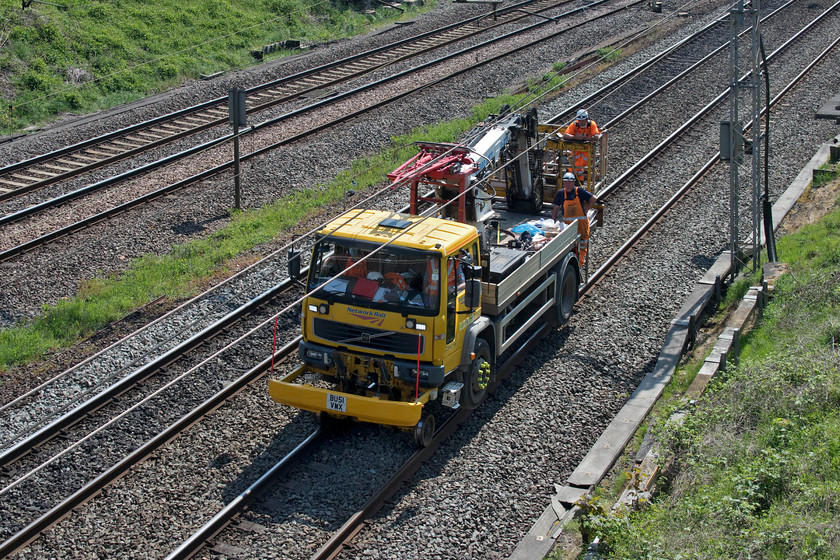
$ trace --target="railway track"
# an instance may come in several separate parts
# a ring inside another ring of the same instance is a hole
[[[105,135],[0,168],[0,201],[7,200],[80,175],[211,128],[228,124],[227,98],[218,98],[169,114],[115,131]],[[260,85],[246,90],[246,107],[248,114],[252,116],[276,106],[333,87],[383,68],[529,16],[521,10],[527,7],[530,12],[539,13],[569,4],[568,0],[529,0],[498,10],[494,19],[489,14],[470,18],[430,32],[399,41]]]
[[[342,97],[340,93],[330,89],[402,62],[417,58],[450,45],[470,39],[537,14],[566,7],[570,0],[528,0],[498,11],[495,19],[488,15],[474,17],[445,27],[254,87],[246,91],[246,111],[252,118],[276,124],[284,119],[259,117],[260,113],[281,105],[298,104],[307,97],[326,98],[318,106],[331,104]],[[41,189],[49,185],[85,174],[128,157],[132,157],[206,130],[228,124],[228,98],[220,98],[49,153],[0,168],[0,202]],[[39,207],[53,207],[75,198],[149,172],[169,164],[168,160],[161,160],[110,181],[101,181],[87,187],[40,203]],[[179,154],[179,159],[201,151],[209,144],[229,141],[232,136],[226,131],[214,138]],[[562,21],[609,0],[597,0],[584,7],[570,7],[555,18]],[[32,209],[25,209],[6,214],[0,224],[24,218]],[[536,24],[524,26],[524,31],[549,24],[543,20]],[[253,130],[245,129],[242,135],[252,134]]]
[[[227,171],[234,165],[227,154],[214,156],[211,151],[218,152],[218,147],[229,142],[231,135],[227,135],[115,177],[76,190],[55,198],[0,217],[0,227],[26,222],[7,231],[6,241],[0,245],[0,263],[124,213],[130,209],[157,199]],[[359,117],[437,84],[453,79],[460,75],[532,46],[546,38],[542,37],[504,48],[503,52],[485,56],[479,64],[465,58],[469,54],[518,37],[547,25],[545,21],[541,21],[407,69],[331,97],[266,120],[250,129],[250,134],[284,124],[301,129],[298,133],[255,146],[240,159],[244,162],[256,158],[293,143],[300,142],[352,119]],[[129,200],[33,238],[28,233],[35,227],[31,221],[45,214],[45,218],[54,227],[51,211],[56,207],[83,196],[148,175],[198,155],[210,161],[222,162],[177,181],[146,190],[146,194]],[[294,124],[310,113],[362,95],[370,96],[368,102],[361,108],[339,109],[338,115],[315,125],[308,119],[304,127]],[[550,34],[555,37],[604,18],[622,14],[628,5],[622,5]],[[461,60],[456,70],[431,79],[412,77],[447,62]],[[396,92],[375,93],[385,86],[394,89],[393,82],[404,82]],[[567,11],[556,18],[570,17],[580,12],[580,8]],[[642,4],[642,0],[634,0],[630,5]],[[599,0],[595,5],[607,0]]]
[[[0,544],[0,553],[5,557],[21,549],[68,514],[75,508],[85,503],[122,476],[129,470],[144,460],[161,447],[172,440],[195,423],[268,371],[272,362],[271,357],[232,382],[224,389],[206,400],[139,447],[128,454],[102,473],[83,485],[70,495],[53,505],[43,514],[32,520]],[[296,341],[279,350],[281,356],[289,355],[296,350]]]
[[[244,375],[222,383],[218,367],[236,369],[236,354],[259,355],[273,326],[274,340],[282,346],[275,356],[279,362],[296,351],[299,338],[293,300],[298,299],[299,283],[289,277],[277,284],[278,265],[285,266],[288,256],[283,248],[95,356],[0,407],[6,440],[0,444],[0,497],[4,498],[0,513],[3,539],[10,530],[16,533],[0,546],[0,557],[18,549],[114,481],[173,438],[265,374],[275,359],[265,360]],[[208,386],[228,384],[151,439],[114,446],[122,431],[135,432],[125,425],[148,414],[155,400],[177,402],[181,408],[194,404],[195,396],[183,399],[185,383],[201,392],[201,377],[195,378],[209,364],[218,369],[204,376],[216,381],[204,382]],[[78,455],[93,454],[104,438],[111,442],[111,452],[127,449],[125,457],[96,457],[82,468]],[[122,368],[107,371],[98,363],[115,351],[124,355]],[[255,298],[242,287],[243,281],[253,289],[255,276],[272,285]],[[52,488],[67,464],[74,464],[74,481],[63,479],[59,488]],[[135,392],[140,385],[153,385],[138,395],[132,395],[130,404],[116,402],[124,393]],[[174,315],[175,326],[148,333]],[[27,514],[46,509],[47,513],[26,524]],[[250,315],[256,315],[259,325],[243,324]],[[229,341],[202,348],[217,337]],[[167,371],[173,364],[185,362],[174,374]],[[146,382],[150,377],[163,377],[154,384]],[[103,409],[116,409],[101,419]],[[33,411],[41,411],[37,419]],[[55,440],[62,441],[47,448]]]
[[[326,543],[314,554],[311,558],[329,558],[334,556],[346,540],[356,534],[361,527],[361,523],[380,507],[383,503],[399,489],[409,473],[415,472],[428,457],[431,451],[425,450],[412,456],[377,494],[371,498],[358,515],[352,518]],[[183,558],[188,557],[200,548],[204,542],[218,534],[222,527],[236,516],[244,512],[243,508],[259,494],[265,491],[262,485],[270,482],[278,469],[290,462],[289,458],[284,458],[277,466],[260,479],[260,484],[248,488],[243,496],[234,500],[233,505],[224,509],[207,524],[173,553],[169,558]],[[714,157],[710,162],[696,172],[690,181],[685,184],[635,232],[625,244],[604,263],[592,277],[589,284],[583,290],[584,295],[589,293],[595,284],[629,253],[644,235],[662,219],[666,216],[671,207],[699,182],[716,162]],[[503,376],[509,373],[513,365],[532,349],[532,346],[547,329],[543,328],[535,333],[531,341],[522,346],[502,367]],[[465,415],[454,415],[438,429],[434,448],[439,444],[439,439],[451,434],[452,428],[449,423],[460,424],[465,420]],[[707,111],[706,108],[687,122],[692,124],[703,119]],[[647,160],[651,160],[661,152],[662,147],[658,146]],[[626,179],[613,184],[615,188],[627,183]],[[827,56],[831,49],[827,49],[822,56]],[[300,447],[296,447],[295,454],[300,453]],[[790,83],[787,88],[793,87],[795,83]],[[688,125],[680,129],[685,132]],[[814,64],[820,63],[821,57]],[[799,77],[806,76],[804,72]]]
[[[619,109],[607,103],[621,87],[633,89],[630,99],[641,97],[636,103],[641,104],[661,92],[665,88],[651,89],[648,73],[663,66],[683,70],[672,79],[679,80],[723,50],[726,45],[724,32],[727,28],[724,21],[716,21],[691,36],[679,44],[664,51],[604,88],[582,100],[580,104],[591,105],[607,117]],[[134,207],[154,200],[227,170],[233,163],[229,161],[221,165],[181,181],[176,182],[122,204],[41,236],[0,251],[0,263],[7,260],[121,214]],[[245,156],[244,161],[290,143],[303,140],[311,135],[393,101],[403,94],[399,94],[384,100],[372,108],[366,108],[330,121],[322,126],[272,144]],[[132,177],[140,176],[190,155],[204,151],[209,146],[203,145],[198,147],[132,171],[127,178],[122,176],[87,187],[81,191],[97,190]],[[84,193],[78,191],[0,218],[0,226],[49,210],[54,206]],[[300,111],[294,111],[263,124],[277,124],[300,115]],[[704,49],[713,44],[717,46],[712,52],[703,56],[696,53],[697,45]],[[768,20],[792,4],[788,1],[763,19]],[[568,120],[570,112],[558,116],[558,121]],[[667,77],[673,72],[668,70],[657,75]],[[682,52],[693,48],[695,52]],[[208,145],[213,145],[220,141],[215,140]],[[221,142],[229,140],[226,135]],[[454,78],[459,72],[447,78]]]
[[[713,170],[718,158],[713,157],[704,165],[695,168],[695,173],[658,209],[648,219],[628,240],[625,247],[606,260],[591,280],[585,291],[588,296],[578,311],[577,328],[581,327],[586,318],[580,318],[581,314],[591,317],[598,314],[600,308],[607,307],[610,300],[623,297],[629,307],[637,311],[648,303],[638,303],[633,294],[627,291],[625,283],[628,278],[645,270],[650,271],[662,266],[663,254],[675,250],[669,243],[687,216],[696,215],[699,207],[713,214],[721,210],[718,204],[702,204],[716,188]],[[359,558],[362,550],[373,548],[385,556],[408,557],[398,554],[399,546],[374,548],[378,542],[376,535],[389,535],[414,528],[418,532],[431,535],[434,525],[427,522],[400,521],[401,517],[411,512],[413,521],[421,519],[435,506],[412,507],[430,486],[421,484],[421,488],[407,496],[401,496],[400,501],[408,504],[404,506],[389,505],[388,513],[375,516],[376,520],[366,523],[364,528],[358,527],[352,550],[330,557],[345,558]],[[822,64],[837,48],[833,42],[821,57],[794,79],[789,81],[773,100],[775,108],[796,87],[802,88],[809,73]],[[684,257],[694,256],[695,248],[687,238],[687,246],[676,248]],[[455,489],[450,485],[441,492],[426,497],[430,503],[439,504],[440,496]],[[598,347],[602,353],[612,350],[604,347],[604,339],[579,350],[586,355],[587,350]],[[531,400],[532,394],[521,401],[511,404],[498,414],[507,413]],[[244,517],[245,521],[266,519],[262,510]],[[453,508],[440,507],[438,513],[445,519],[457,519],[449,516]],[[434,469],[426,467],[422,472],[421,480],[431,476]],[[497,489],[483,494],[479,500],[488,499]],[[499,551],[491,546],[479,549],[485,552]],[[569,357],[577,355],[575,350],[562,353]],[[475,461],[480,453],[470,453],[470,460]],[[663,287],[660,292],[669,293],[669,287]],[[234,539],[238,534],[234,530],[229,538]],[[526,375],[544,374],[539,370]],[[488,445],[485,440],[474,447]],[[454,487],[463,486],[459,480]],[[470,537],[468,529],[463,538]],[[312,558],[326,557],[312,554]],[[459,554],[466,554],[462,547]],[[474,491],[476,483],[469,488]],[[595,372],[588,368],[589,375]],[[543,505],[549,500],[544,497]],[[560,420],[561,425],[569,424]]]
[[[67,493],[84,494],[88,479],[101,480],[102,473],[114,473],[114,464],[121,464],[128,469],[135,461],[124,462],[120,458],[144,447],[146,441],[169,422],[186,428],[198,417],[193,410],[190,421],[177,420],[180,410],[189,410],[208,393],[215,395],[195,408],[205,413],[219,404],[219,394],[229,394],[229,387],[219,390],[220,386],[245,382],[249,378],[237,380],[234,374],[242,368],[240,354],[249,355],[264,347],[274,315],[298,296],[289,292],[297,288],[293,281],[287,280],[239,307],[175,346],[161,340],[164,349],[149,348],[154,358],[142,365],[127,368],[116,381],[108,380],[81,399],[65,398],[61,407],[50,412],[63,412],[45,416],[41,423],[32,426],[28,435],[3,451],[0,457],[4,472],[0,479],[4,538],[22,527],[33,509],[59,508]],[[284,333],[294,332],[295,317],[284,317],[280,321],[281,341],[295,338]],[[65,389],[67,380],[62,376],[60,392]],[[18,406],[21,414],[28,410]],[[72,464],[72,474],[66,474]],[[45,421],[50,422],[37,429]]]
[[[652,157],[651,161],[655,161],[654,157],[653,159]],[[829,53],[832,51],[827,51],[827,53]],[[685,145],[683,148],[684,149],[686,149]],[[597,246],[597,243],[596,244]]]
[[[471,412],[461,410],[449,416],[437,429],[431,445],[413,454],[367,501],[362,508],[335,531],[311,556],[311,560],[323,560],[335,558],[363,528],[365,523],[391,498],[402,489],[405,483],[428,460],[444,439],[448,438],[459,425],[465,422]],[[238,530],[228,530],[227,535],[219,536],[237,517],[246,513],[248,506],[273,487],[280,469],[286,469],[286,476],[294,478],[290,472],[291,455],[283,458],[275,466],[218,513],[170,554],[166,560],[180,560],[192,557],[205,546],[213,546],[213,552],[221,554],[247,550],[236,544]],[[582,297],[590,294],[607,275],[639,244],[646,234],[668,216],[671,209],[692,189],[698,186],[718,160],[719,153],[701,168],[684,184],[634,232],[620,248],[606,259],[581,290]],[[490,391],[495,390],[498,386],[536,345],[549,329],[548,324],[535,329],[529,339],[515,351],[499,369],[499,378]],[[707,110],[705,109],[688,120],[682,131],[704,118]],[[292,452],[296,456],[317,434],[312,435]],[[612,192],[627,184],[628,180],[624,179],[609,186]],[[657,157],[663,149],[660,144],[649,156],[648,160]],[[835,46],[831,46],[811,66],[817,65]],[[785,91],[796,85],[796,81],[788,84]],[[563,117],[556,114],[552,120]],[[774,99],[774,103],[780,99],[781,95]],[[799,77],[806,75],[808,68]]]
[[[629,115],[628,108],[635,105],[640,106],[678,81],[689,77],[691,73],[728,49],[730,32],[728,18],[724,17],[712,22],[623,75],[577,101],[575,105],[591,108],[593,113],[599,115],[599,121],[611,126],[617,124],[623,115]],[[794,3],[789,1],[777,5],[769,4],[769,11],[761,19],[761,24],[766,25],[784,16]],[[553,116],[554,121],[560,123],[572,122],[576,108],[571,107]],[[738,33],[742,38],[748,35],[749,29]]]
[[[365,504],[361,509],[337,530],[312,556],[313,560],[333,558],[360,529],[365,520],[381,508],[384,503],[403,487],[404,483],[432,456],[438,448],[470,415],[471,411],[461,409],[447,415],[435,429],[431,444],[414,452]],[[320,431],[305,440],[229,504],[167,556],[167,560],[179,560],[193,557],[237,517],[245,513],[247,507],[274,485],[281,469],[289,471],[292,458],[297,456],[304,447],[312,444]],[[544,325],[541,329],[536,330],[526,342],[510,354],[505,363],[499,366],[497,379],[491,388],[491,392],[504,380],[540,338],[548,327]],[[222,552],[226,549],[221,547],[215,552]]]
[[[343,546],[362,530],[365,523],[378,509],[402,487],[402,483],[421,467],[422,462],[428,460],[422,452],[411,457],[401,469],[353,516],[310,556],[313,560],[338,557]],[[639,243],[650,231],[669,218],[671,209],[702,182],[717,163],[719,158],[718,153],[695,172],[692,177],[678,188],[667,201],[650,216],[645,222],[593,275],[583,291],[584,296],[593,292],[604,277],[610,273]],[[167,558],[171,559],[191,557],[207,539],[215,537],[214,553],[222,553],[229,550],[242,550],[238,544],[240,536],[244,531],[240,528],[230,530],[220,536],[222,514],[204,526]],[[773,99],[772,104],[780,102],[784,95],[798,84],[818,65],[838,47],[839,37],[821,53],[812,63],[790,82],[786,84],[782,91]],[[245,500],[236,502],[236,507],[226,509],[225,513],[231,516],[244,514],[246,504]],[[256,485],[249,489],[249,502],[266,489]],[[705,109],[688,122],[701,121],[705,115]],[[651,161],[661,153],[662,148],[658,146],[650,156]],[[259,514],[251,517],[264,517],[263,508],[259,508]],[[531,350],[530,345],[523,348],[525,352]],[[616,188],[627,182],[623,180]],[[244,525],[251,523],[245,520]]]

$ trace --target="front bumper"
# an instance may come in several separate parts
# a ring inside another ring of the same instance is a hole
[[[413,427],[419,422],[424,404],[428,402],[433,389],[422,392],[416,400],[410,402],[396,401],[339,392],[294,382],[300,376],[307,371],[306,365],[302,365],[283,378],[269,380],[269,394],[275,402],[304,410],[318,413],[322,412],[341,417],[355,418],[360,421],[406,428]]]
[[[301,340],[298,351],[301,361],[317,370],[324,370],[335,366],[343,355],[349,360],[356,358],[384,363],[393,377],[411,388],[417,384],[422,388],[438,388],[444,383],[445,371],[443,366],[436,366],[426,363],[420,363],[420,380],[416,380],[417,362],[413,361],[340,350],[339,349]]]

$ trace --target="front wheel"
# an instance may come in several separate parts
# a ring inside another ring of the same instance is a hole
[[[475,343],[474,350],[475,357],[464,376],[464,387],[462,391],[462,405],[469,410],[475,409],[486,396],[487,389],[492,380],[493,375],[492,364],[492,359],[488,343],[482,339],[477,339]]]

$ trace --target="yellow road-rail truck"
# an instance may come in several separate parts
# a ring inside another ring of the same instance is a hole
[[[300,365],[289,374],[269,381],[269,393],[275,401],[320,414],[322,421],[347,418],[413,430],[417,444],[426,445],[434,432],[433,400],[440,406],[475,408],[482,400],[495,375],[497,359],[523,341],[521,337],[539,322],[550,321],[559,325],[568,321],[583,277],[578,258],[578,226],[551,222],[550,203],[569,148],[557,138],[558,126],[538,125],[535,111],[524,114],[506,112],[493,116],[470,133],[463,145],[419,143],[419,154],[389,175],[396,185],[410,186],[409,213],[369,209],[351,210],[328,224],[316,235],[307,281],[308,296],[302,303],[302,341],[299,347]],[[605,160],[604,144],[573,145],[590,151],[592,163]]]

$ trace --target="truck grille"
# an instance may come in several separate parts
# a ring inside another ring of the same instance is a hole
[[[349,325],[323,319],[314,319],[314,334],[318,337],[339,344],[356,346],[378,351],[399,354],[409,354],[416,355],[418,348],[418,339],[417,335]],[[424,353],[425,345],[425,337],[421,335],[420,353]]]

